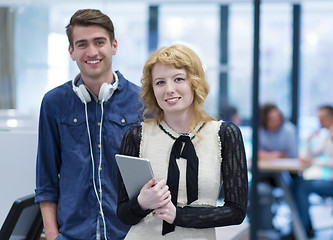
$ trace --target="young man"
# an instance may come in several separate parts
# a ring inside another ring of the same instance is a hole
[[[308,197],[311,193],[315,193],[324,196],[333,196],[333,175],[329,180],[301,180],[296,183],[294,192],[301,219],[309,237],[313,237],[314,233],[314,229],[312,228],[311,217],[309,210],[310,209],[310,205]],[[322,130],[326,131],[321,135],[323,137],[315,150],[311,148],[311,142],[320,131],[317,131],[310,135],[307,141],[307,150],[306,157],[302,160],[307,164],[312,164],[312,160],[320,155],[325,154],[327,158],[327,163],[322,166],[332,167],[333,159],[333,106],[329,105],[324,105],[318,108],[317,115],[321,125]]]
[[[123,239],[129,228],[118,220],[116,213],[117,203],[118,170],[114,155],[118,153],[122,138],[129,127],[140,123],[141,107],[138,98],[139,87],[127,81],[119,71],[113,73],[112,66],[112,57],[116,54],[117,48],[113,24],[109,17],[97,10],[87,9],[77,11],[72,17],[66,31],[69,41],[69,52],[71,57],[77,64],[81,73],[74,79],[52,90],[45,95],[41,104],[39,128],[36,181],[36,202],[40,203],[45,232],[47,240],[60,239]]]
[[[306,157],[312,158],[320,156],[322,154],[326,154],[328,158],[332,161],[333,161],[333,107],[329,105],[325,105],[318,108],[317,115],[321,125],[321,128],[327,130],[326,138],[321,142],[317,149],[312,149],[311,146],[311,142],[314,137],[320,132],[316,131],[312,134],[310,136],[307,141]]]

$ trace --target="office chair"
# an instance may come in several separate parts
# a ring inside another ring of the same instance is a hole
[[[39,240],[41,233],[43,229],[43,224],[40,210],[39,205],[34,203],[34,194],[30,194],[32,195],[25,196],[16,200],[13,204],[1,228],[0,233],[0,240],[8,240],[12,239],[19,240]]]

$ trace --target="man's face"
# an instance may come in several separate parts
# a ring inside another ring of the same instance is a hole
[[[330,114],[326,111],[328,110],[323,109],[319,109],[318,112],[317,112],[320,123],[323,128],[328,128],[326,129],[330,128],[330,127],[333,123],[333,117],[329,115]]]
[[[282,117],[281,119],[281,115],[278,109],[272,109],[268,114],[267,124],[267,128],[271,131],[275,132],[276,131],[280,128],[283,122]]]
[[[106,75],[112,73],[112,56],[116,54],[117,48],[117,41],[113,40],[111,44],[110,37],[107,31],[103,27],[96,25],[92,25],[90,26],[74,26],[72,35],[73,37],[73,49],[70,45],[69,52],[72,60],[76,62],[80,70],[83,79],[89,78],[90,79],[97,79]]]

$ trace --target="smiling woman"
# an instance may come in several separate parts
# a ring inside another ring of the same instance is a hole
[[[190,80],[187,78],[187,74],[184,68],[179,69],[171,65],[165,65],[161,63],[156,63],[152,69],[152,76],[153,82],[152,82],[154,94],[156,98],[158,105],[164,113],[164,118],[170,120],[176,116],[186,119],[186,122],[190,122],[193,109],[192,103],[193,101],[193,92]],[[180,132],[186,132],[190,131],[189,127],[188,129],[174,129]]]
[[[236,125],[216,120],[205,112],[202,107],[209,91],[203,68],[199,57],[190,49],[182,44],[159,49],[149,57],[143,70],[141,97],[147,108],[145,113],[145,121],[139,126],[132,127],[124,136],[121,146],[121,154],[142,157],[150,160],[154,177],[144,185],[138,195],[129,199],[124,184],[120,180],[117,213],[120,220],[129,225],[133,225],[126,236],[126,240],[161,239],[202,239],[211,240],[216,239],[215,227],[238,224],[244,220],[246,214],[248,185],[246,159],[241,132]],[[223,181],[223,189],[226,203],[222,206],[215,206],[221,187]]]
[[[158,103],[159,99],[155,94],[155,88],[157,88],[153,83],[154,79],[163,79],[161,88],[166,89],[168,85],[175,86],[187,86],[187,93],[184,97],[189,96],[192,103],[190,107],[192,112],[192,119],[189,123],[191,129],[200,120],[212,120],[213,118],[206,113],[203,108],[204,102],[209,92],[209,88],[202,63],[200,59],[195,52],[183,45],[174,45],[168,48],[162,48],[154,52],[147,61],[143,70],[143,77],[141,81],[142,85],[142,90],[141,92],[143,100],[147,108],[145,114],[152,114],[155,116],[155,120],[159,121],[162,120],[165,115],[162,108]],[[182,74],[180,78],[176,78],[176,74]],[[169,92],[169,95],[175,93]],[[164,71],[161,73],[157,70]],[[169,78],[169,82],[165,81]]]

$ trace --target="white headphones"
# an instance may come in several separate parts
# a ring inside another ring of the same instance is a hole
[[[114,83],[111,84],[109,83],[104,82],[101,87],[99,93],[98,100],[102,101],[106,101],[112,96],[114,92],[117,88],[119,83],[118,77],[116,73],[113,73],[114,77]],[[89,93],[85,85],[81,83],[78,87],[74,84],[79,80],[80,76],[79,74],[73,81],[72,79],[72,86],[73,90],[75,93],[83,103],[87,103],[91,101],[91,98]]]
[[[79,80],[80,76],[79,74],[72,82],[72,88],[75,93],[79,98],[85,106],[86,125],[89,141],[89,145],[91,157],[92,165],[92,171],[93,179],[92,177],[94,191],[99,204],[100,211],[104,227],[104,236],[105,240],[107,240],[106,235],[106,226],[102,204],[103,197],[102,196],[102,191],[97,192],[97,188],[102,189],[102,185],[101,180],[100,171],[98,171],[98,188],[95,179],[95,166],[91,139],[89,127],[87,107],[87,103],[91,102],[91,98],[89,93],[85,85],[81,83],[78,87],[74,84]],[[102,128],[104,111],[103,102],[107,101],[111,97],[118,86],[119,82],[117,74],[113,73],[115,79],[113,84],[103,83],[100,89],[99,93],[98,100],[102,102],[101,107],[102,112],[101,116],[99,134],[99,145],[103,146],[102,145]],[[98,169],[101,169],[102,159],[102,151],[100,151]]]

